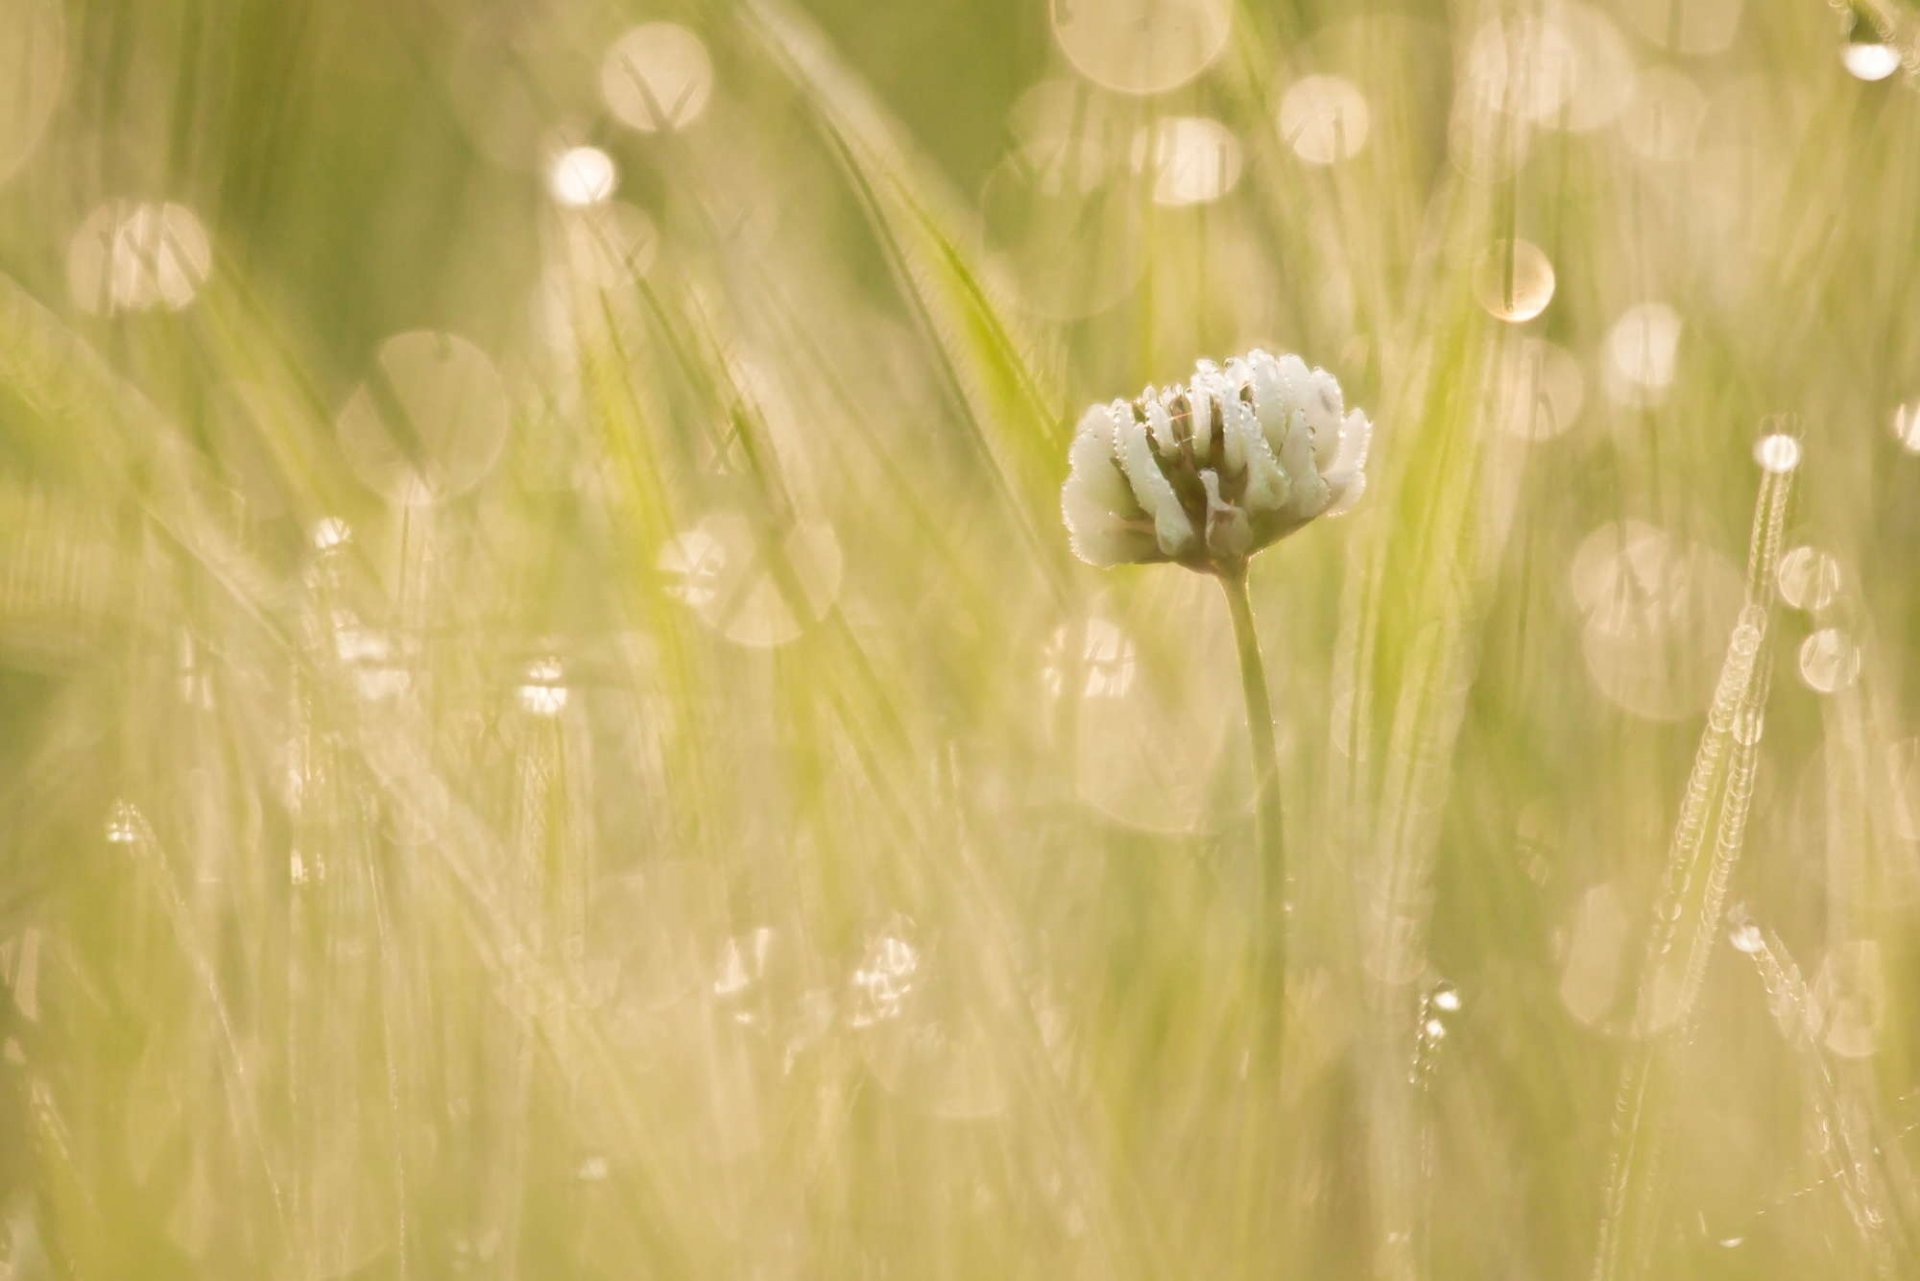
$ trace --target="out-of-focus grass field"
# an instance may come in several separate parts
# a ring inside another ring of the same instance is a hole
[[[1920,1277],[1920,157],[1920,9],[1804,0],[1292,0],[750,0],[0,0],[0,1278],[136,1278],[1769,1278]],[[1057,500],[1077,411],[1259,344],[1326,366],[1377,425],[1367,499],[1263,555],[1251,579],[1281,734],[1292,953],[1283,991],[1258,981],[1250,771],[1226,611],[1211,583],[1171,566],[1094,572],[1069,556]],[[1284,1071],[1254,1042],[1284,1000]]]

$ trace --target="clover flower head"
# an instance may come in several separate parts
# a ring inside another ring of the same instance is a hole
[[[1075,554],[1094,566],[1171,561],[1206,573],[1234,565],[1320,516],[1341,514],[1362,494],[1371,423],[1363,412],[1344,410],[1342,391],[1334,377],[1291,354],[1276,357],[1258,348],[1221,366],[1202,360],[1187,384],[1146,389],[1138,398],[1089,407],[1077,426],[1061,502]]]

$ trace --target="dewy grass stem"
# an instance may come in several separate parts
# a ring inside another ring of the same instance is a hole
[[[1255,790],[1259,891],[1257,997],[1271,1005],[1261,1023],[1271,1030],[1262,1040],[1261,1052],[1271,1055],[1277,1073],[1281,1058],[1285,1023],[1286,887],[1279,771],[1271,701],[1247,586],[1247,563],[1221,565],[1218,574],[1230,611],[1239,663]]]

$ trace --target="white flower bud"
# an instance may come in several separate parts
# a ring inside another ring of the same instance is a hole
[[[1091,407],[1079,422],[1070,452],[1070,473],[1062,494],[1062,509],[1076,555],[1095,565],[1172,561],[1211,571],[1239,561],[1322,515],[1336,515],[1350,508],[1362,494],[1371,423],[1361,410],[1346,411],[1338,380],[1290,354],[1277,357],[1256,349],[1221,366],[1201,360],[1188,386],[1147,387],[1138,400]]]

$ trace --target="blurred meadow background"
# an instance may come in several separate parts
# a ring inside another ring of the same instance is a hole
[[[946,0],[0,0],[0,1278],[49,1278],[1763,1278],[1920,1277],[1920,92],[1920,8],[1807,0]],[[1250,772],[1227,612],[1211,582],[1171,566],[1094,571],[1071,559],[1058,511],[1078,411],[1259,344],[1326,366],[1377,425],[1367,498],[1268,551],[1251,575],[1283,757],[1291,955],[1283,989],[1259,978]],[[1284,1001],[1284,1070],[1255,1044]]]

